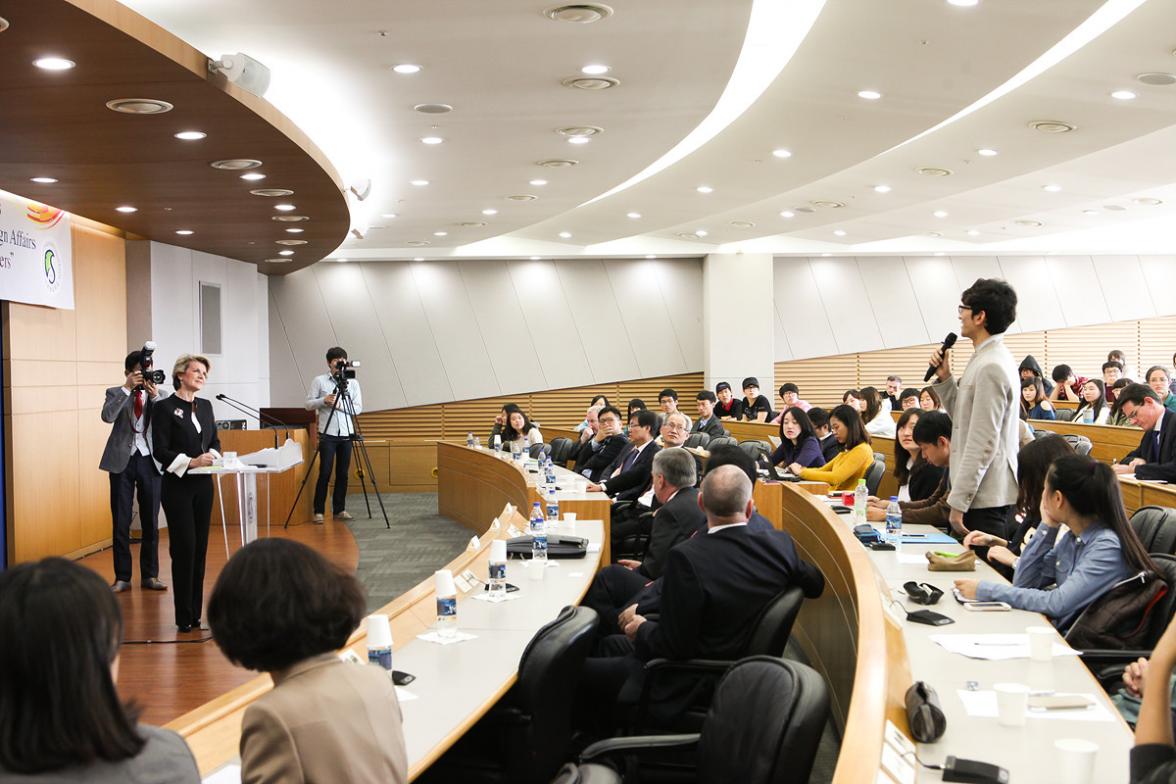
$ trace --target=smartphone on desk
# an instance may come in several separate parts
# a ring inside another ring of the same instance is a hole
[[[1094,703],[1088,696],[1081,694],[1054,694],[1052,695],[1031,695],[1028,699],[1028,705],[1029,709],[1042,710],[1088,709]]]
[[[965,610],[976,612],[998,612],[1011,611],[1011,607],[1008,603],[1000,601],[964,601],[963,604]]]

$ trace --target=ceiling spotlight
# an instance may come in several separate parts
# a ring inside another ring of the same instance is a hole
[[[289,263],[292,259],[284,258],[271,258],[264,260],[268,263],[279,264]]]
[[[394,213],[382,213],[380,217],[387,219],[394,219],[398,217],[398,214]]]
[[[639,219],[643,216],[641,213],[632,211],[627,213],[627,217],[630,219]]]
[[[834,236],[843,237],[847,235],[847,232],[841,229],[837,229],[833,231]]]
[[[40,69],[50,71],[62,71],[69,70],[75,67],[76,63],[71,60],[60,57],[51,56],[39,58],[32,63]]]
[[[1129,90],[1119,89],[1110,93],[1110,96],[1116,100],[1125,101],[1133,100],[1137,97],[1135,93]]]
[[[185,236],[189,236],[195,233],[194,231],[189,229],[181,229],[174,232],[178,235]]]
[[[44,176],[39,176],[30,178],[31,182],[39,184],[54,184],[58,182],[56,178]]]
[[[883,184],[873,186],[873,190],[877,193],[882,194],[890,193],[892,189],[891,186]]]
[[[1063,189],[1060,185],[1054,184],[1046,184],[1048,185],[1042,186],[1042,190],[1047,192],[1054,193],[1059,192]]]
[[[982,157],[994,157],[999,154],[997,150],[990,148],[980,148],[975,152]]]
[[[417,64],[405,63],[401,63],[392,67],[392,70],[397,73],[403,75],[410,75],[418,73],[422,70],[422,66]]]
[[[438,237],[444,237],[448,235],[448,232],[444,231],[435,231],[434,233],[433,231],[433,236]]]
[[[943,210],[937,210],[933,212],[933,217],[941,219],[947,217],[949,213]]]
[[[295,205],[284,203],[274,205],[274,209],[279,211],[286,212],[292,211],[296,209]]]
[[[304,232],[304,229],[300,228],[292,227],[284,230],[288,233],[295,234],[299,234]]]
[[[565,231],[561,231],[563,232],[559,232],[558,236],[563,239],[568,239],[572,237],[572,233]]]
[[[413,258],[414,263],[415,262],[423,262],[426,258],[418,256]]]
[[[791,219],[791,218],[795,217],[795,212],[788,210],[784,210],[779,213],[780,217],[787,219]]]
[[[488,216],[492,216],[497,214],[499,210],[492,208],[486,208],[481,211],[481,214]]]
[[[879,91],[866,89],[868,90],[862,90],[857,93],[858,97],[863,99],[872,101],[880,99],[882,95]]]
[[[423,144],[430,145],[438,145],[444,143],[444,138],[437,136],[427,136],[420,139]]]
[[[648,254],[644,257],[647,259],[655,259],[657,255],[653,254]]]
[[[248,172],[240,176],[241,179],[251,182],[259,181],[266,178],[265,174],[258,172]]]
[[[833,255],[830,253],[826,252],[821,254],[822,257],[830,257]]]
[[[947,0],[948,4],[959,7],[973,7],[979,4],[979,0]]]
[[[291,250],[283,250],[278,252],[280,256],[291,256],[295,254],[295,251]]]
[[[0,32],[3,32],[9,28],[10,24],[6,18],[0,17]]]
[[[973,229],[967,231],[967,235],[970,236],[978,236],[982,233],[980,231]]]
[[[541,260],[541,256],[534,255],[536,256],[529,256],[530,260],[535,261]]]
[[[335,260],[338,263],[346,263],[350,260],[347,258],[339,258]]]
[[[693,233],[698,237],[705,237],[708,235],[708,231],[704,229],[698,229]]]
[[[531,179],[529,182],[530,185],[539,187],[547,185],[548,181],[544,179]]]
[[[588,136],[572,136],[567,139],[568,143],[576,145],[581,145],[589,143],[592,139]]]
[[[129,214],[134,213],[138,211],[136,207],[127,205],[124,205],[116,207],[116,211],[125,214]]]
[[[696,187],[696,191],[701,194],[708,194],[712,193],[714,189],[710,186],[706,185],[701,185]]]
[[[945,256],[945,252],[941,251],[936,251],[938,252],[934,252],[934,256],[939,257]]]
[[[581,68],[581,73],[586,75],[597,76],[608,73],[610,69],[609,66],[601,64],[590,64]]]
[[[410,181],[410,184],[417,187],[424,187],[429,185],[431,183],[427,180],[423,179],[415,179]]]
[[[174,134],[174,137],[181,140],[190,141],[201,140],[206,138],[207,134],[201,131],[192,130],[188,131],[182,131]]]
[[[787,159],[793,156],[790,150],[783,148],[779,148],[772,151],[772,155],[777,158],[782,159]]]

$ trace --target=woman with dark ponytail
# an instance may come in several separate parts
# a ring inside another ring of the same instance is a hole
[[[970,579],[956,581],[956,585],[966,598],[977,598],[984,601],[1004,601],[1016,608],[1043,613],[1061,630],[1066,631],[1082,610],[1119,582],[1142,571],[1154,572],[1156,568],[1128,522],[1116,477],[1110,467],[1087,456],[1072,455],[1057,458],[1049,469],[1041,499],[1041,523],[1036,534],[1024,548],[1014,574],[1013,585]],[[1069,530],[1059,533],[1062,524]]]

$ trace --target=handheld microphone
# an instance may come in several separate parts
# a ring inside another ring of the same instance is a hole
[[[953,332],[949,332],[942,342],[940,349],[944,354],[954,345],[959,337]],[[929,365],[928,369],[924,377],[924,382],[929,382],[936,372],[936,367]]]

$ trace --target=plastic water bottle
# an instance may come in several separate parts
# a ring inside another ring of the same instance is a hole
[[[388,616],[377,614],[367,617],[367,637],[368,659],[369,663],[378,665],[387,672],[390,678],[392,671],[392,659],[393,643]]]
[[[862,524],[867,522],[868,491],[865,479],[859,479],[854,492],[854,499],[853,516],[856,524]]]
[[[545,567],[548,557],[548,545],[546,523],[541,506],[540,501],[534,501],[530,518],[529,532],[533,539],[532,548],[532,561],[541,562]]]
[[[889,540],[890,538],[897,547],[901,546],[902,534],[902,515],[897,496],[891,496],[886,511],[886,533]]]
[[[435,585],[437,616],[436,630],[439,635],[446,638],[454,637],[457,633],[457,605],[456,588],[451,570],[440,570],[435,573]]]
[[[494,433],[492,446],[493,450],[496,454],[500,454],[502,450],[502,442],[501,435]]]
[[[511,454],[513,462],[521,462],[522,456],[520,449],[519,444],[517,440],[511,442]]]
[[[550,486],[547,491],[546,504],[546,519],[554,525],[560,518],[559,502],[557,498],[555,486]]]
[[[475,446],[475,435],[470,431],[467,435],[466,446],[472,448]]]
[[[529,456],[531,444],[529,439],[529,435],[524,434],[522,441],[522,450],[528,458]]]
[[[556,483],[556,476],[554,464],[549,456],[547,455],[545,465],[545,475],[546,483],[550,486],[554,486]]]
[[[489,562],[489,596],[493,599],[500,599],[506,596],[506,562],[507,558],[506,541],[501,539],[496,539],[491,542]]]

